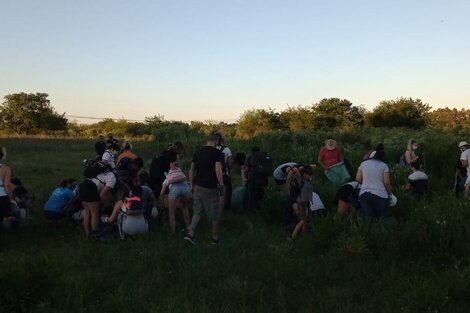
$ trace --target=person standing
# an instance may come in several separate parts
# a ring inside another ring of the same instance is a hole
[[[10,196],[12,192],[14,187],[11,183],[11,171],[10,167],[4,164],[0,164],[0,229],[4,218],[10,216]],[[0,151],[0,161],[6,160],[6,148],[1,146]]]
[[[367,218],[376,219],[387,218],[390,214],[388,207],[389,205],[389,199],[392,195],[392,188],[389,175],[389,168],[386,162],[385,151],[378,150],[372,158],[362,162],[357,171],[356,176],[356,181],[361,184],[359,195],[361,208],[361,213]]]
[[[470,153],[469,144],[465,141],[463,141],[459,143],[459,147],[462,153],[460,159],[463,167],[465,167],[467,172],[467,177],[464,184],[464,195],[467,199],[470,195]]]
[[[419,156],[416,155],[416,151],[418,148],[418,143],[415,139],[410,139],[407,144],[407,149],[404,153],[400,158],[400,160],[399,164],[405,167],[410,168],[410,163],[418,161],[419,157]]]
[[[104,140],[104,136],[100,134],[99,139],[95,144],[96,160],[101,160],[102,156],[106,150],[107,146],[106,142]]]
[[[206,145],[195,152],[192,159],[191,167],[189,172],[190,184],[190,189],[194,196],[193,209],[193,215],[191,223],[188,228],[188,234],[183,238],[193,244],[195,243],[195,230],[201,217],[204,212],[212,224],[211,244],[219,244],[219,224],[221,213],[219,202],[220,197],[224,195],[224,189],[222,167],[224,155],[216,147],[219,138],[214,134],[210,134],[207,139]]]
[[[219,138],[217,143],[216,148],[223,153],[224,157],[224,162],[222,167],[223,179],[224,184],[225,188],[224,196],[220,198],[222,208],[226,208],[230,207],[231,202],[232,190],[232,182],[229,173],[233,163],[232,153],[228,146],[224,146],[224,140],[221,134],[217,133],[218,138]]]

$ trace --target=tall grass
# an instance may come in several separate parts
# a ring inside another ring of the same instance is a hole
[[[323,184],[321,171],[315,174],[315,188],[329,208],[327,215],[312,221],[309,233],[293,242],[288,242],[279,222],[281,198],[270,184],[261,211],[250,214],[242,214],[232,209],[225,212],[221,225],[222,244],[215,246],[208,245],[209,225],[204,220],[196,232],[198,244],[192,247],[182,240],[182,233],[172,236],[164,229],[152,226],[149,233],[139,238],[108,242],[90,242],[85,239],[81,227],[66,223],[55,227],[45,222],[41,215],[41,208],[54,186],[64,177],[81,177],[81,160],[93,156],[93,140],[2,139],[0,144],[8,147],[7,163],[36,197],[32,210],[37,220],[15,232],[0,232],[0,312],[467,312],[470,304],[470,204],[454,198],[447,181],[453,174],[453,157],[459,157],[453,143],[461,140],[453,134],[425,132],[413,134],[422,144],[419,148],[426,152],[426,169],[432,178],[433,196],[422,201],[411,199],[401,189],[407,173],[394,174],[394,191],[400,198],[390,220],[382,224],[370,225],[359,219],[341,219],[334,212],[333,200],[335,188]],[[230,141],[226,144],[234,151],[247,151],[255,144],[271,154],[277,164],[288,161],[314,162],[324,139],[332,136],[338,141],[355,169],[369,146],[383,141],[389,156],[398,155],[412,134],[396,130],[385,133],[281,133],[264,135],[249,141]],[[151,159],[164,145],[164,141],[155,143],[139,142],[134,143],[134,150],[145,159],[147,168]],[[194,142],[186,143],[187,149],[183,156],[186,170],[193,150],[203,142],[199,138]],[[239,185],[239,176],[234,173],[235,182]]]

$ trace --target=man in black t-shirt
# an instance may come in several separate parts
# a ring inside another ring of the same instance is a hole
[[[194,196],[192,221],[187,234],[184,239],[194,244],[194,231],[199,221],[201,216],[204,212],[212,224],[212,234],[211,243],[216,245],[219,241],[218,230],[221,213],[221,209],[219,205],[219,199],[224,193],[224,188],[222,170],[222,165],[224,160],[224,156],[222,152],[216,149],[218,137],[212,133],[207,139],[206,145],[195,152],[192,159],[191,168],[189,172],[190,184],[190,189]]]
[[[96,156],[96,160],[101,160],[102,156],[106,150],[107,146],[106,142],[104,140],[104,136],[102,135],[99,136],[99,141],[96,142],[94,147],[95,147]]]

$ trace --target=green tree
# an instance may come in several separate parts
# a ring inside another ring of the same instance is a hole
[[[365,108],[353,106],[349,100],[336,98],[325,98],[312,106],[314,128],[319,129],[342,128],[349,128],[357,126],[363,126],[364,120]]]
[[[369,113],[366,116],[366,124],[375,127],[406,127],[416,129],[423,128],[426,124],[427,116],[430,110],[430,106],[424,103],[419,99],[413,100],[415,99],[402,97],[395,100],[383,101]]]
[[[245,111],[240,117],[237,122],[236,136],[240,138],[250,138],[258,134],[282,129],[283,128],[280,121],[280,115],[271,109],[267,110],[263,109],[250,109],[252,110]]]
[[[314,124],[314,115],[311,109],[304,107],[299,106],[297,107],[288,107],[288,109],[281,112],[279,116],[280,122],[282,127],[290,130],[295,131],[313,128]]]
[[[440,108],[433,111],[428,114],[427,122],[427,126],[434,127],[450,128],[461,127],[470,127],[470,109],[461,109],[459,110],[455,108],[451,109],[447,107],[445,108]]]
[[[0,122],[3,127],[9,129],[15,133],[22,134],[27,134],[48,133],[56,131],[67,131],[67,119],[64,117],[65,113],[61,115],[55,112],[48,99],[48,93],[42,93],[31,94],[23,93],[15,93],[4,96],[4,101],[0,107]]]

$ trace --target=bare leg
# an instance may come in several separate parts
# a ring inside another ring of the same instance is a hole
[[[82,205],[84,209],[83,222],[83,224],[86,236],[91,232],[91,215],[89,207],[89,202],[82,202]]]
[[[305,223],[305,222],[306,221],[302,220],[298,222],[295,227],[291,236],[293,238],[295,238],[300,231],[304,229]]]
[[[118,214],[122,206],[122,200],[118,200],[115,205],[113,209],[113,211],[111,215],[110,215],[108,219],[108,223],[112,223],[116,221]]]
[[[212,239],[213,239],[217,240],[218,238],[219,221],[217,220],[218,221],[214,221],[216,220],[212,221]]]
[[[189,227],[188,233],[190,236],[194,236],[194,231],[198,224],[200,219],[200,216],[198,215],[193,215],[192,219],[191,224]]]
[[[175,211],[176,211],[177,199],[173,198],[168,198],[168,206],[169,222],[171,233],[173,233],[174,234],[176,230]]]
[[[99,202],[91,202],[93,203],[89,203],[89,208],[91,216],[91,230],[94,231],[98,231],[99,229],[100,214],[99,209]]]
[[[181,204],[183,216],[183,218],[185,222],[185,228],[187,228],[188,227],[190,222],[188,206],[188,202],[186,198],[182,198],[180,202]]]

